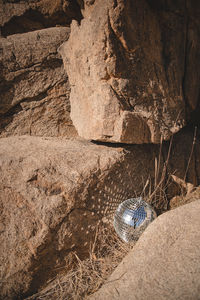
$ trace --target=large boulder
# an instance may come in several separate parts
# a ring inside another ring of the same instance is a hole
[[[56,275],[58,271],[65,267],[69,254],[74,251],[83,259],[89,248],[89,242],[93,235],[95,226],[99,220],[109,216],[121,201],[135,192],[139,193],[142,189],[142,178],[147,179],[149,175],[149,151],[152,156],[151,165],[152,175],[155,154],[153,149],[145,152],[138,148],[132,153],[119,147],[114,148],[94,144],[84,141],[34,137],[25,137],[0,138],[0,169],[1,175],[0,200],[1,212],[1,255],[1,298],[10,299],[35,292],[38,288]],[[133,174],[139,169],[140,159],[146,166],[138,177],[133,178]]]
[[[199,212],[200,210],[200,200],[188,204],[159,216],[146,230],[141,237],[134,248],[125,258],[113,273],[106,283],[97,293],[90,297],[91,300],[112,300],[116,299],[121,300],[125,299],[129,300],[144,299],[170,299],[168,300],[180,299],[184,300],[189,299],[193,300],[200,299],[200,230],[199,232],[200,224]]]
[[[55,27],[27,33],[11,35],[6,38],[0,38],[0,80],[0,91],[1,95],[0,102],[0,135],[3,136],[22,134],[57,136],[63,135],[68,136],[77,135],[72,123],[70,116],[70,107],[69,98],[70,88],[67,75],[64,71],[61,57],[57,52],[57,48],[69,37],[70,29],[63,27]]]
[[[169,173],[165,171],[161,184],[157,177],[161,173],[156,162],[160,161],[161,172],[165,169],[164,165],[167,159],[168,147],[167,143],[163,145],[162,154],[159,160],[160,147],[156,145],[138,145],[123,147],[100,145],[84,141],[53,138],[32,137],[28,136],[3,138],[0,139],[0,213],[0,254],[1,278],[0,299],[10,299],[34,293],[49,280],[66,267],[71,253],[75,251],[82,260],[88,253],[89,247],[94,235],[94,230],[99,221],[112,223],[114,213],[118,205],[124,200],[134,196],[148,195],[148,189],[154,189],[154,181],[157,193],[152,197],[146,197],[147,201],[153,205],[157,212],[165,210],[168,205],[168,198],[169,176],[176,171],[177,176],[184,178],[185,174],[185,166],[178,162],[190,157],[192,141],[188,135],[184,134],[182,140],[177,136],[178,145],[183,144],[187,135],[187,148],[173,147],[167,166]],[[189,182],[200,184],[200,168],[196,161],[199,156],[200,148],[199,143],[194,148],[187,174],[187,178]],[[173,143],[177,143],[175,138]]]
[[[116,0],[97,1],[85,1],[84,17],[80,25],[76,21],[72,21],[70,38],[60,49],[71,86],[70,100],[71,104],[71,118],[80,136],[89,139],[112,142],[135,143],[158,143],[162,140],[168,140],[172,134],[180,130],[191,117],[191,113],[199,107],[200,53],[199,27],[200,29],[199,16],[200,6],[196,1],[186,2],[182,0],[178,1],[167,1],[139,0],[133,1]]]

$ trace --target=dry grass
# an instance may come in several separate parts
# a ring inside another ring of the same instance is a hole
[[[176,169],[173,173],[169,173],[168,167],[172,150],[173,136],[171,137],[168,150],[167,156],[165,161],[161,163],[162,157],[162,153],[163,141],[161,138],[160,145],[160,149],[159,153],[158,158],[155,158],[155,165],[154,169],[155,173],[154,178],[154,182],[151,182],[151,179],[149,178],[144,185],[143,191],[141,196],[156,209],[158,214],[165,212],[171,208],[170,203],[170,195],[168,195],[168,191],[175,183],[177,187],[177,194],[183,198],[186,195],[191,193],[194,189],[194,185],[186,181],[187,176],[191,162],[197,138],[197,127],[195,127],[194,131],[192,147],[191,148],[190,153],[185,172],[183,179],[176,176]],[[176,191],[174,189],[173,193]]]
[[[160,148],[158,158],[156,157],[155,159],[154,166],[154,182],[152,182],[150,176],[149,178],[144,185],[143,191],[142,191],[141,195],[144,199],[145,200],[155,208],[158,214],[163,213],[163,212],[168,210],[168,203],[169,201],[167,191],[171,183],[171,175],[168,174],[167,170],[172,147],[173,139],[173,135],[170,141],[170,142],[168,151],[166,161],[162,162],[162,152],[163,142],[162,137],[160,143]]]
[[[48,284],[47,287],[38,293],[28,298],[29,300],[38,299],[36,300],[45,299],[73,300],[86,299],[90,295],[97,291],[121,261],[126,254],[130,251],[134,244],[126,244],[119,239],[111,227],[105,228],[97,229],[95,239],[92,245],[91,245],[89,258],[81,261],[75,252],[72,256],[72,261],[75,257],[76,262],[75,266],[65,275],[58,277]]]

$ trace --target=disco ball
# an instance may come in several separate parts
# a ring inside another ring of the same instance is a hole
[[[119,205],[115,213],[114,218],[114,227],[117,233],[121,239],[127,243],[138,239],[141,234],[150,223],[156,218],[156,214],[153,208],[146,202],[140,197],[138,198],[131,198],[126,200]]]

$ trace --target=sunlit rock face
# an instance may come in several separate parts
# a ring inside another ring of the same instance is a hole
[[[84,18],[79,25],[76,21],[72,22],[70,38],[60,49],[71,85],[71,118],[80,136],[90,139],[113,142],[134,143],[159,143],[161,139],[168,140],[172,134],[180,130],[186,124],[186,119],[190,117],[190,112],[197,108],[198,98],[200,71],[193,73],[192,68],[197,62],[200,46],[197,32],[198,22],[194,23],[195,15],[194,9],[185,6],[184,1],[166,2],[160,2],[140,0],[134,1],[110,0],[108,1],[97,1],[92,5],[86,6],[83,12]]]
[[[0,38],[0,132],[0,136],[21,135],[26,134],[30,135],[51,136],[64,136],[71,137],[76,135],[76,131],[70,118],[70,105],[69,101],[70,87],[67,75],[64,70],[62,60],[60,56],[57,52],[57,48],[68,39],[70,33],[70,29],[65,27],[55,27],[24,33],[11,35],[6,38]]]
[[[68,39],[70,32],[69,25],[74,18],[80,22],[81,16],[80,8],[76,0],[58,0],[54,1],[48,0],[29,0],[25,1],[21,0],[0,1],[0,136],[21,135],[25,134],[43,136],[58,136],[73,137],[77,135],[76,131],[70,118],[70,105],[69,101],[70,87],[67,74],[65,73],[61,56],[57,53],[57,48]]]

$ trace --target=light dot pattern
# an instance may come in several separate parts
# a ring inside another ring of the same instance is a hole
[[[82,199],[81,202],[84,203],[87,212],[86,221],[84,224],[84,232],[89,231],[89,235],[93,233],[96,227],[92,228],[89,227],[90,224],[96,225],[100,223],[113,226],[113,220],[116,210],[121,203],[127,199],[133,198],[142,197],[154,207],[159,212],[166,206],[167,200],[163,198],[159,191],[159,199],[156,194],[157,203],[153,198],[148,197],[153,189],[154,175],[155,175],[154,168],[154,155],[157,156],[156,146],[154,147],[156,151],[152,153],[152,159],[149,160],[149,152],[147,156],[147,150],[143,149],[143,145],[135,145],[133,154],[127,150],[125,159],[112,165],[101,173],[100,169],[95,172],[90,174],[90,180],[89,184],[85,186],[81,195],[80,193],[76,196]],[[144,214],[143,210],[139,208],[137,214]],[[135,226],[137,227],[141,223],[136,222]],[[140,157],[140,160],[135,158]],[[148,185],[145,184],[149,181]]]

